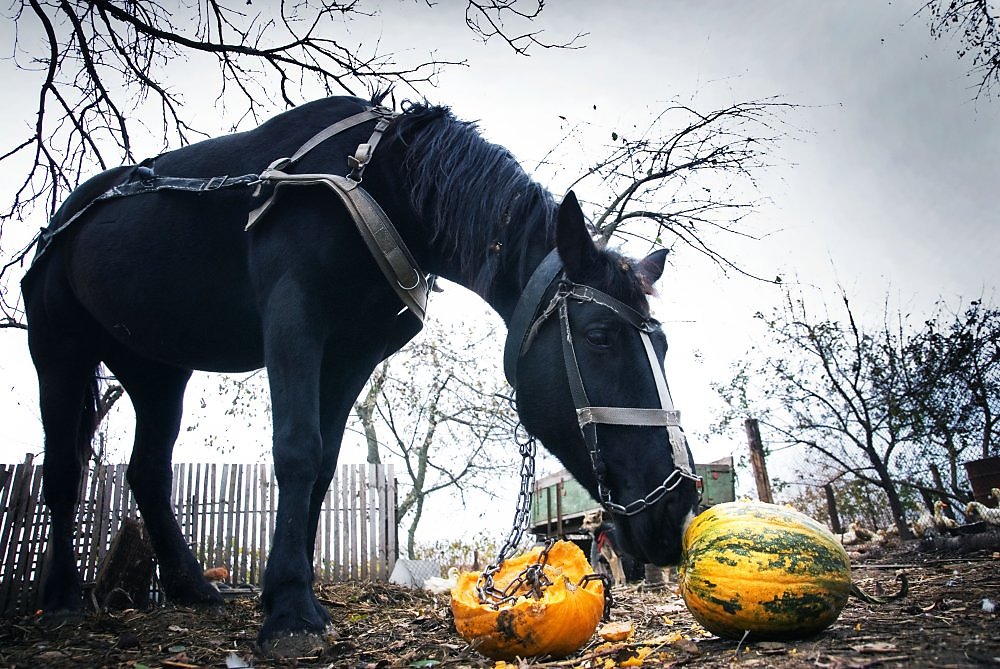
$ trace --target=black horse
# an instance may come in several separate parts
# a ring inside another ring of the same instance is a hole
[[[23,283],[30,351],[39,379],[41,415],[45,434],[44,496],[53,520],[42,606],[49,612],[79,609],[82,595],[71,538],[78,484],[95,426],[96,369],[103,361],[130,395],[136,414],[135,438],[127,476],[153,542],[163,588],[171,601],[187,604],[221,603],[182,536],[170,509],[171,453],[181,420],[184,389],[193,369],[231,372],[267,367],[273,411],[273,454],[280,496],[274,541],[263,584],[264,625],[258,640],[265,643],[289,632],[321,632],[331,619],[312,591],[312,554],[321,502],[333,477],[347,417],[370,372],[410,335],[398,317],[402,306],[341,202],[323,185],[281,187],[266,215],[246,230],[248,212],[261,203],[254,184],[215,188],[221,175],[259,175],[279,157],[289,156],[329,125],[372,107],[372,103],[352,97],[330,97],[281,114],[253,130],[212,139],[161,155],[141,167],[112,169],[79,186],[53,218]],[[669,437],[666,424],[594,419],[582,429],[567,368],[577,363],[592,406],[645,408],[661,414],[663,335],[648,316],[647,294],[664,269],[663,251],[634,262],[594,244],[572,193],[560,203],[526,175],[507,150],[482,140],[474,124],[457,120],[447,108],[415,103],[389,120],[385,135],[366,168],[363,186],[390,218],[421,269],[475,290],[509,324],[533,273],[547,259],[557,267],[551,281],[542,279],[538,305],[529,305],[531,329],[513,355],[520,419],[590,492],[615,511],[623,547],[645,563],[668,564],[678,559],[680,531],[698,502],[695,486]],[[347,157],[372,134],[373,120],[336,134],[310,149],[293,168],[296,173],[345,174]],[[114,186],[144,176],[201,178],[203,189],[141,189],[129,196],[94,200]],[[554,297],[589,289],[595,292],[561,300],[564,319],[536,317]],[[567,360],[560,327],[568,330],[573,360]]]

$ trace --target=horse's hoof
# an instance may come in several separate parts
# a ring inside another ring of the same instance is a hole
[[[323,633],[309,632],[290,633],[277,636],[265,641],[257,640],[257,652],[264,657],[276,659],[307,658],[319,658],[325,656],[336,640],[336,634],[332,626],[327,626]]]

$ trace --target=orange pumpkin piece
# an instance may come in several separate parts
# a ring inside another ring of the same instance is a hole
[[[543,573],[550,582],[538,600],[529,592],[523,592],[514,600],[496,605],[480,602],[476,589],[480,572],[459,573],[457,584],[452,590],[451,607],[458,633],[486,657],[504,660],[545,655],[560,657],[573,653],[592,637],[603,612],[604,604],[603,584],[598,580],[578,585],[585,575],[592,573],[592,569],[581,549],[571,542],[556,541],[550,549]],[[536,547],[521,555],[506,561],[494,576],[494,586],[502,591],[530,565],[536,563],[543,547]]]
[[[598,630],[598,634],[604,641],[615,642],[626,640],[634,631],[632,623],[628,621],[612,621],[604,625]]]

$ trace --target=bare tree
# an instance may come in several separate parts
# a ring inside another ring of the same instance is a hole
[[[465,64],[463,59],[440,58],[436,53],[398,55],[407,45],[387,47],[361,24],[380,11],[372,0],[284,0],[254,4],[240,0],[186,0],[168,5],[151,0],[15,0],[4,13],[15,29],[15,41],[8,65],[37,80],[37,99],[31,119],[26,117],[21,137],[0,148],[0,164],[13,184],[11,198],[0,207],[0,256],[5,264],[0,276],[9,280],[8,268],[23,261],[28,249],[15,247],[3,234],[6,223],[27,219],[38,204],[49,216],[83,176],[227,129],[199,125],[189,103],[192,99],[213,100],[232,130],[322,94],[344,93],[365,96],[388,88],[420,95],[432,85],[443,67]],[[484,41],[500,39],[518,54],[527,54],[533,48],[574,47],[582,34],[561,42],[547,42],[534,24],[544,8],[543,0],[484,0],[465,3],[466,25]],[[5,291],[0,326],[24,328],[15,300],[8,300]],[[215,86],[184,87],[186,69],[216,74]]]
[[[959,59],[969,59],[968,75],[975,80],[976,98],[995,95],[995,88],[1000,82],[1000,16],[997,5],[989,0],[927,0],[916,13],[929,16],[931,35],[936,39],[947,37],[956,37],[958,45],[956,53]]]
[[[909,536],[905,521],[906,499],[918,491],[926,502],[936,498],[964,501],[970,496],[959,464],[970,455],[977,458],[984,447],[988,455],[997,454],[997,422],[992,418],[1000,405],[1000,361],[996,342],[1000,340],[1000,316],[974,301],[963,317],[955,317],[942,337],[938,321],[943,319],[941,311],[921,328],[910,327],[903,315],[890,317],[887,308],[881,328],[865,328],[858,323],[847,296],[841,292],[841,317],[814,318],[802,298],[788,296],[784,310],[765,320],[769,337],[779,352],[759,357],[760,363],[744,363],[728,386],[716,386],[731,408],[722,423],[754,414],[766,429],[771,449],[805,448],[815,477],[804,471],[802,478],[821,485],[845,476],[844,485],[856,481],[879,489],[902,536]]]
[[[728,271],[751,274],[720,249],[721,236],[747,240],[757,239],[746,218],[758,208],[762,199],[755,176],[769,166],[770,150],[790,132],[783,117],[796,106],[775,98],[737,103],[705,112],[675,101],[660,108],[645,122],[636,121],[629,129],[610,130],[600,158],[569,184],[583,194],[592,214],[593,233],[605,243],[613,237],[628,240],[638,240],[652,247],[688,246]],[[582,133],[580,125],[573,125],[563,141]],[[542,161],[551,159],[554,149]]]
[[[369,461],[389,460],[400,463],[405,474],[407,491],[398,505],[397,520],[409,519],[407,530],[407,554],[415,557],[416,535],[427,498],[436,492],[447,490],[463,499],[466,492],[473,489],[489,493],[495,483],[512,470],[510,441],[517,422],[503,380],[494,373],[494,359],[499,356],[492,335],[477,335],[469,329],[445,332],[440,323],[432,321],[422,336],[384,364],[370,380],[368,390],[354,406],[368,445]]]
[[[464,63],[427,54],[424,59],[406,63],[363,30],[351,37],[349,26],[375,12],[361,0],[282,1],[255,5],[234,0],[185,1],[170,8],[151,0],[117,3],[110,0],[63,1],[21,0],[10,8],[17,36],[13,64],[38,76],[39,92],[34,124],[27,127],[24,138],[0,154],[0,163],[25,151],[33,154],[29,170],[2,218],[10,218],[41,197],[51,213],[66,191],[75,185],[83,168],[111,166],[136,159],[134,137],[155,130],[165,148],[206,136],[194,124],[185,103],[196,91],[181,92],[168,74],[182,60],[199,66],[213,63],[218,77],[214,101],[225,108],[233,130],[248,119],[257,122],[278,107],[291,107],[322,92],[366,95],[379,88],[397,87],[419,93],[432,82],[442,67]],[[484,39],[501,38],[518,53],[526,53],[531,46],[571,46],[576,38],[560,45],[542,42],[539,30],[510,34],[504,19],[535,20],[542,11],[543,2],[492,1],[467,3],[466,24]]]
[[[1000,312],[975,299],[961,313],[953,313],[942,303],[938,303],[936,312],[908,342],[905,351],[905,407],[908,418],[931,447],[912,456],[930,461],[935,487],[949,489],[959,500],[967,493],[960,465],[966,460],[989,457],[1000,452]]]

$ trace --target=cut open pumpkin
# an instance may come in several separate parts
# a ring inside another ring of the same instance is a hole
[[[511,599],[497,603],[481,601],[477,587],[481,572],[467,572],[459,574],[457,583],[452,590],[451,607],[458,633],[485,656],[496,659],[510,659],[548,655],[559,657],[573,653],[591,638],[602,616],[604,608],[604,586],[600,580],[584,580],[593,571],[581,549],[571,542],[557,541],[550,547],[542,569],[547,584],[537,596],[529,587],[519,588]],[[536,547],[521,555],[504,562],[493,578],[494,588],[502,591],[519,578],[529,566],[538,563],[544,547]]]

